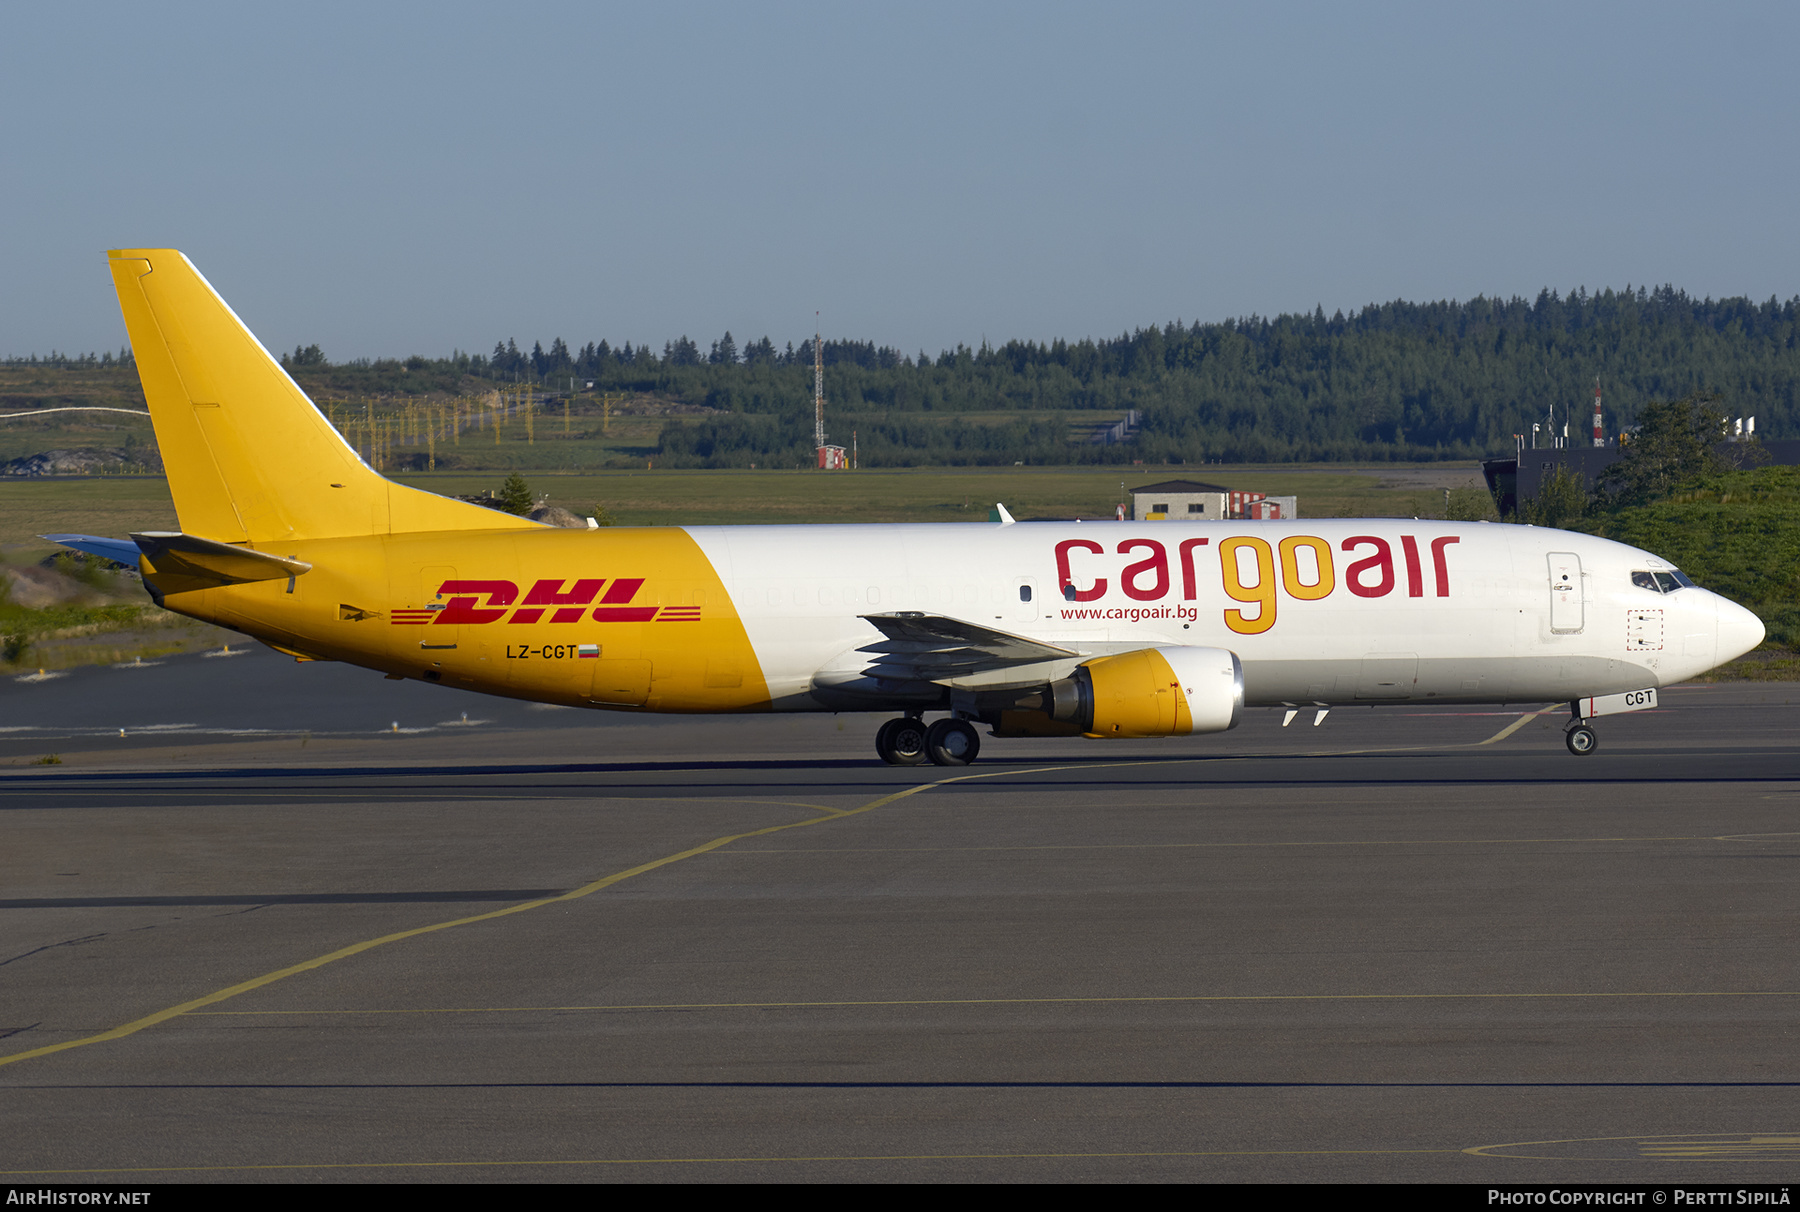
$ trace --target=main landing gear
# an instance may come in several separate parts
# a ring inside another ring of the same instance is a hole
[[[877,754],[888,764],[905,766],[921,764],[928,760],[940,766],[962,766],[972,764],[980,751],[980,737],[970,722],[952,717],[939,720],[928,727],[917,717],[900,717],[887,722],[878,731],[876,741]]]

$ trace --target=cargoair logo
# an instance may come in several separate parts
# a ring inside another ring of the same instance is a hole
[[[1216,547],[1220,590],[1235,606],[1223,609],[1224,626],[1241,635],[1258,635],[1274,627],[1278,609],[1327,599],[1342,586],[1357,598],[1382,598],[1397,591],[1395,550],[1387,537],[1367,533],[1342,539],[1335,558],[1331,541],[1319,536],[1285,535],[1274,545],[1261,536],[1240,534],[1221,537]],[[1142,537],[1125,538],[1109,555],[1102,542],[1086,538],[1061,540],[1054,547],[1058,583],[1066,603],[1086,603],[1108,598],[1111,586],[1141,606],[1119,605],[1061,609],[1062,620],[1199,619],[1198,600],[1212,592],[1204,551],[1212,537],[1180,537],[1172,563],[1167,541]],[[1397,535],[1408,598],[1425,598],[1428,584],[1424,569],[1429,559],[1436,598],[1452,597],[1449,549],[1461,541],[1457,535],[1433,537],[1422,551],[1419,535]],[[1348,560],[1340,574],[1335,560]]]
[[[643,578],[598,578],[567,581],[548,579],[536,581],[521,603],[516,583],[497,580],[448,580],[441,584],[436,596],[443,600],[426,607],[393,610],[391,622],[396,625],[460,625],[496,623],[504,619],[507,624],[602,622],[699,621],[701,610],[696,606],[640,606],[631,604],[645,582]]]

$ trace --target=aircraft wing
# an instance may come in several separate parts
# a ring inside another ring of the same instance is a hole
[[[896,612],[860,616],[882,632],[884,640],[857,649],[875,656],[864,675],[894,681],[941,682],[992,670],[1061,659],[1080,658],[1074,651],[956,619],[919,612]]]

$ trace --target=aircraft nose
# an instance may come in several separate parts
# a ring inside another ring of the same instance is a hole
[[[1764,641],[1766,632],[1762,621],[1751,611],[1724,598],[1715,596],[1717,616],[1716,631],[1717,641],[1716,660],[1721,663],[1734,659],[1755,648]]]

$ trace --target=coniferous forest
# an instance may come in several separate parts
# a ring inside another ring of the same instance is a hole
[[[1800,437],[1800,300],[1697,299],[1665,287],[1419,304],[1398,301],[1365,307],[1354,315],[1314,313],[1153,326],[1108,339],[1020,341],[915,355],[871,342],[828,340],[822,346],[830,439],[847,444],[854,429],[863,466],[1002,464],[1427,460],[1505,455],[1535,422],[1585,438],[1596,379],[1603,389],[1608,432],[1632,423],[1644,402],[1715,390],[1732,416],[1755,416],[1760,437]],[[649,453],[663,466],[778,466],[812,462],[812,340],[778,346],[766,337],[740,344],[728,333],[704,346],[685,336],[662,345],[533,343],[528,352],[508,338],[487,354],[332,363],[315,344],[282,359],[314,397],[454,394],[534,381],[542,390],[676,403]],[[1108,445],[1086,439],[1134,409],[1141,426],[1128,443]]]
[[[1754,415],[1764,437],[1800,437],[1800,298],[1756,304],[1744,299],[1698,300],[1668,287],[1454,303],[1369,305],[1353,316],[1313,314],[1151,327],[1111,339],[1009,343],[912,356],[870,343],[826,340],[822,350],[834,441],[856,425],[864,465],[1025,462],[1431,460],[1508,454],[1535,420],[1585,436],[1596,378],[1603,388],[1609,429],[1632,421],[1641,403],[1707,389],[1720,392],[1733,415]],[[685,337],[654,351],[594,343],[572,351],[556,340],[547,351],[498,346],[484,369],[489,374],[535,376],[553,386],[559,374],[595,380],[598,389],[658,393],[718,409],[723,415],[669,423],[659,449],[668,464],[725,466],[804,459],[810,451],[812,342],[777,350],[766,338],[739,348],[728,334],[705,351]],[[1125,447],[1068,442],[1067,431],[1087,414],[1140,410],[1142,431]],[[1016,413],[997,423],[957,425],[958,413]]]

